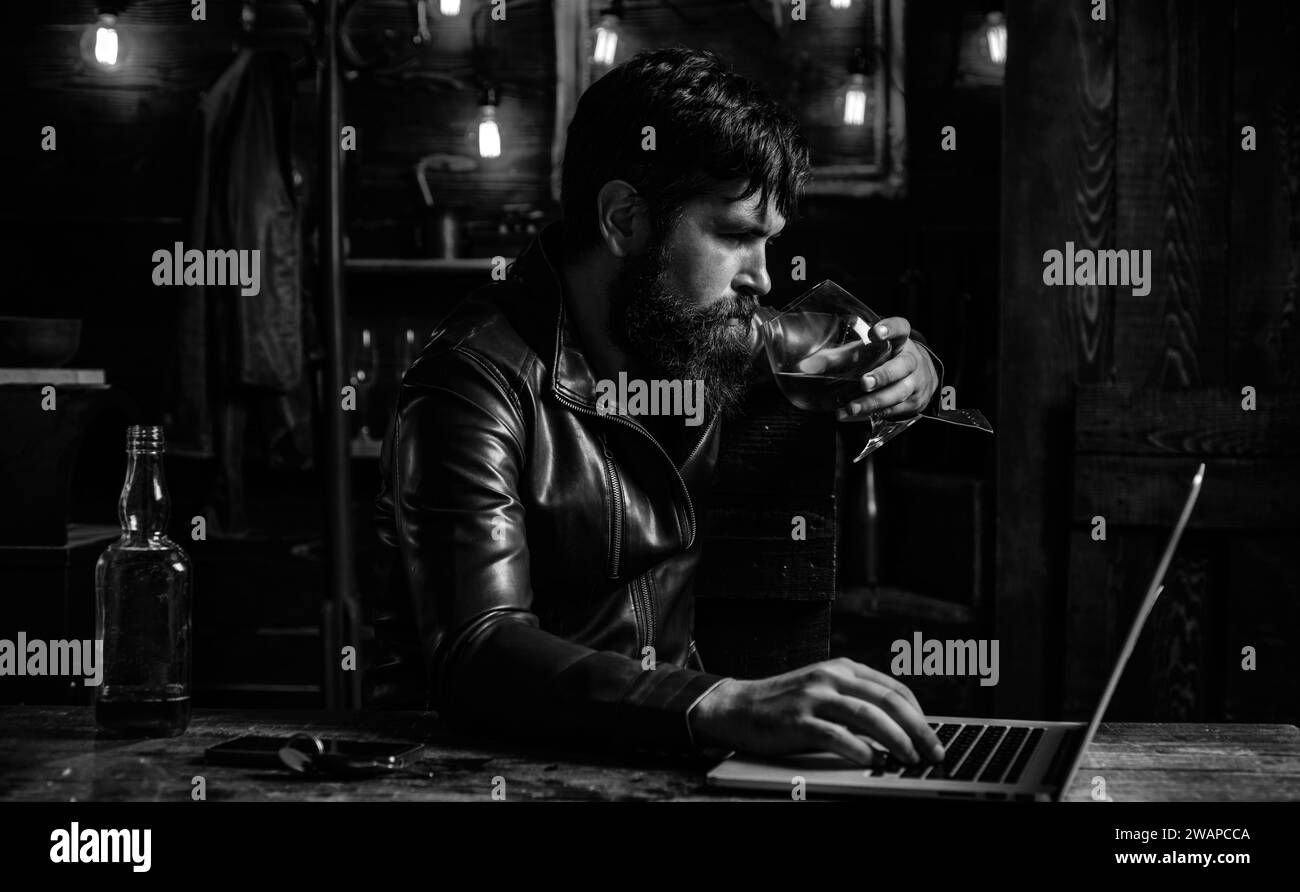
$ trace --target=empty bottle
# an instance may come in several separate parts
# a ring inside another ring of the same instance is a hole
[[[191,561],[184,551],[166,534],[170,505],[163,472],[164,430],[157,426],[130,426],[127,431],[127,473],[117,506],[123,534],[100,556],[96,568],[96,637],[102,644],[103,679],[95,694],[96,727],[106,736],[135,737],[164,737],[182,733],[189,723],[191,704]]]

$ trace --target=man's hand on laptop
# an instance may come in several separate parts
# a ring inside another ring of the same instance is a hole
[[[727,679],[699,702],[689,716],[692,732],[698,744],[758,754],[773,755],[814,750],[829,750],[857,764],[872,765],[877,761],[876,751],[857,735],[869,736],[905,764],[943,760],[944,750],[911,690],[891,677],[852,660],[842,658],[813,664],[775,677],[753,680]]]

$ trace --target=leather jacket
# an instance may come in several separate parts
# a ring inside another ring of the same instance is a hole
[[[564,233],[558,222],[546,228],[512,265],[506,280],[476,290],[443,320],[403,380],[381,459],[381,490],[376,503],[379,536],[393,563],[388,587],[371,607],[375,637],[365,684],[370,705],[435,708],[452,726],[523,736],[569,737],[590,744],[675,752],[695,751],[688,724],[689,709],[725,677],[706,672],[693,639],[693,580],[701,552],[702,506],[719,454],[719,422],[706,417],[680,465],[634,418],[597,412],[596,381],[564,302],[558,270]]]
[[[403,380],[381,458],[377,521],[381,541],[394,560],[389,586],[372,609],[376,639],[365,685],[372,705],[420,706],[410,695],[428,681],[429,705],[455,726],[526,736],[570,737],[591,743],[670,752],[692,752],[687,711],[724,677],[707,673],[694,646],[692,582],[701,551],[701,501],[717,460],[719,425],[711,416],[695,429],[700,437],[680,466],[633,417],[596,411],[596,380],[565,307],[558,272],[563,229],[552,223],[513,263],[506,280],[476,290],[443,320]]]

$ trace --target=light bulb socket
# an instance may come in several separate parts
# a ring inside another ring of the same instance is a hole
[[[612,0],[609,4],[599,11],[599,17],[611,16],[621,20],[625,14],[625,9],[623,0]]]
[[[494,84],[486,83],[482,85],[477,104],[481,107],[488,106],[495,107],[499,105],[499,93],[497,88]]]

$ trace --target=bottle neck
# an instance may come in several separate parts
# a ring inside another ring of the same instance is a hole
[[[128,466],[125,480],[118,504],[119,518],[124,534],[133,539],[156,539],[164,536],[169,519],[170,505],[163,472],[161,452],[141,450],[128,450]]]

